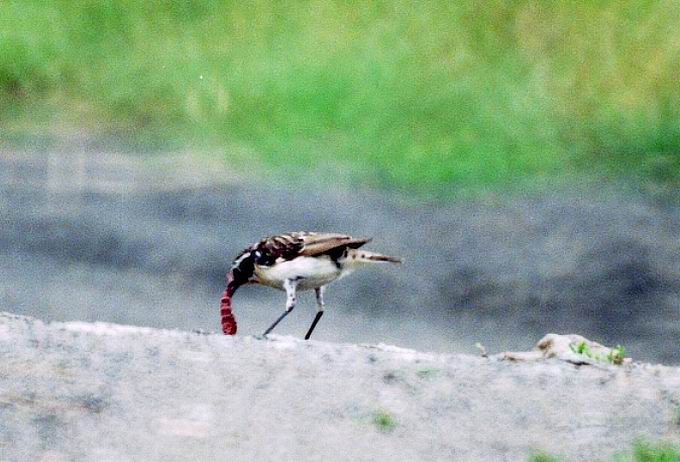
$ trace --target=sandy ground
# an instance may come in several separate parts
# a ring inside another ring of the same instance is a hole
[[[45,324],[32,319],[0,312],[0,461],[175,461],[198,460],[231,461],[364,461],[387,460],[432,461],[525,461],[534,450],[562,455],[566,461],[602,460],[629,447],[636,437],[680,441],[677,412],[680,401],[680,368],[636,364],[625,366],[577,366],[558,360],[519,363],[464,355],[429,354],[388,346],[333,344],[277,335],[267,340],[82,322]]]

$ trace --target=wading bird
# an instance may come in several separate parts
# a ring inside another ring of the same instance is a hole
[[[372,239],[357,239],[341,234],[302,232],[294,232],[265,238],[242,251],[235,259],[226,277],[226,288],[221,299],[220,313],[223,332],[227,335],[234,335],[237,330],[237,323],[232,312],[231,299],[236,290],[243,284],[259,284],[286,291],[287,299],[285,310],[263,334],[267,335],[295,308],[297,290],[315,290],[318,311],[304,339],[309,339],[324,311],[323,293],[326,285],[366,265],[385,262],[400,263],[400,259],[358,249]]]

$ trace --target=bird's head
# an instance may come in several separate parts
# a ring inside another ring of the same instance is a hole
[[[221,300],[220,308],[222,328],[225,335],[234,335],[237,330],[237,324],[234,316],[232,312],[232,304],[231,300],[233,295],[240,286],[249,283],[255,283],[254,269],[255,257],[254,252],[250,249],[246,249],[234,260],[226,277],[226,287]]]

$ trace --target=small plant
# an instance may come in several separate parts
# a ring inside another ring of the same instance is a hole
[[[621,453],[613,457],[611,462],[680,462],[680,454],[678,447],[668,443],[659,443],[655,444],[642,441],[638,441],[634,444],[632,452]],[[561,459],[543,452],[537,452],[529,456],[528,462],[557,462]]]
[[[594,354],[586,342],[583,341],[575,345],[570,345],[571,350],[575,353],[585,356],[598,362],[600,359],[599,355]]]
[[[480,351],[481,356],[485,358],[488,357],[488,353],[485,347],[480,342],[476,342],[474,346]]]
[[[374,414],[373,422],[380,431],[384,433],[388,433],[394,430],[396,423],[393,417],[388,413],[384,411],[379,411]]]
[[[558,462],[559,459],[546,453],[542,452],[532,454],[529,458],[529,462]]]
[[[615,365],[622,365],[625,358],[625,349],[622,345],[617,345],[616,348],[612,349],[607,356],[607,361]]]
[[[680,462],[680,453],[677,447],[668,443],[653,444],[639,440],[634,446],[633,451],[633,458],[634,462]]]
[[[584,356],[598,362],[607,362],[616,365],[622,365],[625,358],[625,348],[619,344],[614,348],[605,356],[600,355],[593,352],[585,341],[583,341],[575,345],[571,345],[570,347],[573,352]]]
[[[571,345],[572,352],[573,351],[578,354],[590,356],[590,351],[588,346],[585,341],[583,341],[576,345],[577,346]]]

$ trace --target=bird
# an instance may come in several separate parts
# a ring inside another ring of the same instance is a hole
[[[325,310],[324,291],[327,284],[344,277],[362,267],[377,263],[401,263],[402,259],[360,249],[373,238],[354,238],[350,235],[334,233],[302,232],[286,233],[267,237],[247,247],[234,259],[226,276],[226,286],[220,301],[220,311],[222,328],[224,335],[234,335],[237,331],[237,324],[232,309],[232,298],[237,289],[243,285],[258,284],[285,291],[286,295],[285,311],[264,331],[264,338],[295,308],[297,291],[314,290],[316,295],[317,312],[304,338],[308,340]]]

